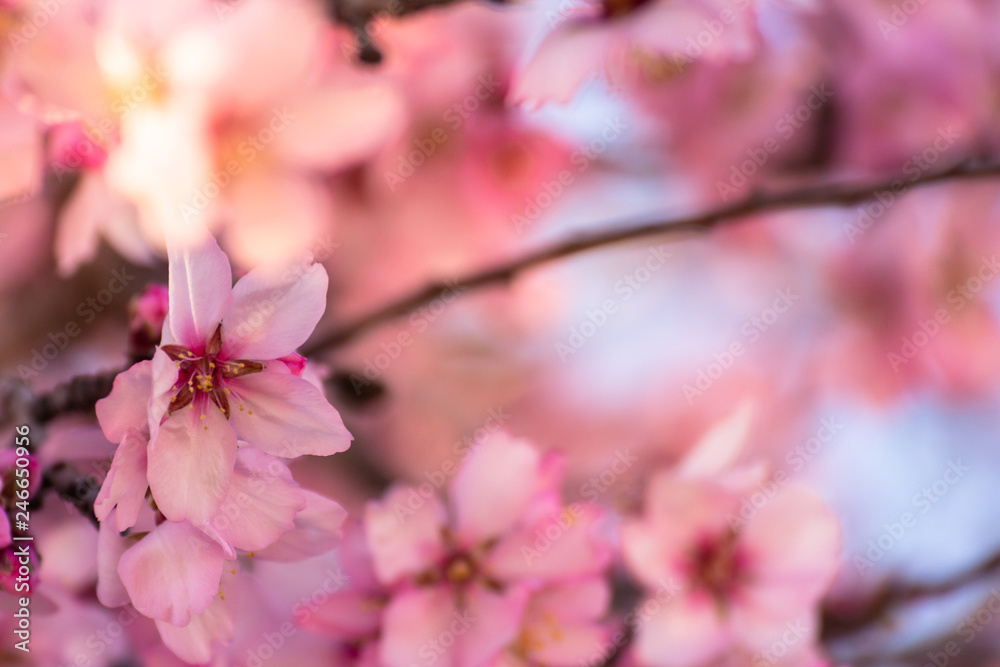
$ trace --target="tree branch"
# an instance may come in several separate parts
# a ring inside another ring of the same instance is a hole
[[[823,610],[821,639],[825,641],[846,637],[868,628],[885,619],[888,613],[898,607],[925,599],[949,594],[967,586],[996,575],[1000,572],[1000,552],[984,560],[977,566],[953,579],[927,584],[910,584],[890,583],[879,590],[863,608],[844,612],[829,608]]]
[[[385,17],[399,17],[434,7],[455,4],[461,0],[325,0],[326,11],[330,19],[351,28],[355,35],[356,43],[359,48],[358,56],[361,61],[370,64],[380,63],[382,59],[381,51],[374,44],[369,25]],[[500,4],[505,0],[492,0]]]
[[[28,411],[28,418],[40,424],[44,424],[61,415],[72,412],[92,412],[97,401],[107,396],[111,391],[115,377],[126,369],[117,369],[94,374],[75,377],[68,381],[57,386],[48,393],[39,395],[31,401]]]
[[[555,260],[611,245],[657,236],[673,236],[706,231],[755,215],[790,209],[849,206],[870,200],[884,192],[891,192],[898,196],[911,189],[948,181],[980,179],[1000,175],[1000,158],[987,160],[967,160],[940,171],[926,173],[915,179],[899,177],[868,184],[834,184],[809,187],[776,193],[757,192],[736,203],[691,216],[634,224],[624,222],[607,229],[585,234],[538,249],[507,263],[477,271],[448,284],[432,283],[386,305],[380,307],[319,337],[303,349],[303,354],[311,357],[328,348],[341,346],[370,329],[408,313],[450,292],[506,283],[521,272]]]

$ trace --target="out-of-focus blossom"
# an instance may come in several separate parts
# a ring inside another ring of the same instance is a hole
[[[989,295],[995,291],[994,281],[1000,269],[996,253],[1000,242],[993,225],[1000,212],[1000,194],[992,184],[966,184],[939,191],[916,192],[899,201],[882,200],[861,206],[843,224],[848,244],[831,258],[827,275],[828,291],[838,311],[837,325],[827,332],[823,354],[815,359],[822,377],[833,386],[858,391],[879,402],[888,402],[905,392],[933,386],[953,396],[981,395],[990,391],[1000,365],[1000,351],[994,343],[998,335],[997,314]]]
[[[401,122],[402,106],[393,88],[373,72],[363,72],[343,58],[333,56],[342,37],[326,20],[318,3],[259,0],[222,7],[207,0],[188,0],[164,8],[150,3],[110,1],[78,3],[51,13],[28,2],[14,22],[31,26],[31,38],[12,53],[4,85],[10,97],[34,113],[23,120],[32,124],[39,118],[59,125],[49,160],[61,183],[66,175],[81,175],[61,218],[56,250],[62,273],[70,273],[93,255],[100,235],[137,262],[163,247],[163,231],[179,218],[199,220],[217,232],[241,265],[254,265],[268,259],[293,257],[309,249],[318,233],[328,227],[333,207],[322,180],[326,174],[353,166],[392,138]],[[0,136],[0,167],[40,173],[39,160],[4,159],[4,138]],[[17,130],[15,148],[22,152],[38,141],[37,134],[6,122],[3,129]],[[40,28],[29,23],[39,12],[46,19]]]
[[[152,258],[149,241],[143,235],[137,224],[135,207],[112,189],[103,172],[107,159],[107,148],[96,142],[79,121],[59,124],[51,129],[48,136],[47,158],[60,182],[76,173],[77,179],[70,197],[61,216],[55,239],[55,253],[59,270],[64,275],[69,275],[96,253],[99,240],[103,237],[121,254],[137,264],[149,263]]]
[[[732,466],[743,446],[748,416],[742,411],[709,432],[676,469],[658,473],[649,484],[643,516],[625,522],[621,528],[623,555],[629,570],[648,591],[658,591],[659,608],[639,630],[633,650],[644,665],[706,665],[735,653],[767,660],[771,649],[794,626],[797,640],[786,644],[781,660],[790,665],[811,652],[817,629],[817,605],[836,573],[840,547],[838,522],[817,495],[797,487],[779,488],[763,465]],[[763,483],[772,485],[775,493],[761,503],[749,501]]]
[[[212,3],[204,3],[207,16],[183,26],[161,49],[161,60],[168,82],[168,95],[161,106],[134,114],[122,128],[122,149],[111,155],[107,169],[114,184],[137,203],[143,216],[164,225],[174,218],[197,219],[216,230],[239,264],[252,266],[268,259],[293,257],[309,249],[318,234],[327,229],[334,210],[321,176],[354,165],[394,136],[403,111],[394,90],[374,73],[363,73],[340,57],[334,57],[340,37],[329,25],[317,4],[258,0],[229,7],[224,19],[219,21]],[[141,26],[145,19],[125,10],[125,20]],[[141,52],[141,44],[133,43],[127,47]]]
[[[601,572],[609,555],[592,531],[599,516],[594,507],[582,505],[562,506],[558,489],[563,467],[560,456],[539,454],[531,445],[499,433],[478,447],[462,465],[449,486],[448,506],[422,488],[394,487],[382,501],[370,504],[365,514],[365,528],[377,578],[392,594],[383,614],[378,658],[387,665],[407,665],[435,639],[449,632],[454,640],[440,651],[450,664],[489,664],[519,640],[531,594],[546,586],[574,583]]]
[[[343,537],[337,552],[339,566],[346,578],[346,585],[330,595],[328,600],[305,618],[302,624],[306,629],[337,641],[339,650],[347,661],[351,661],[366,651],[372,653],[376,651],[382,620],[382,612],[389,597],[389,590],[380,583],[374,569],[371,553],[361,523],[353,522],[344,528]]]
[[[535,103],[550,101],[566,103],[589,77],[602,74],[613,79],[651,59],[661,61],[679,73],[693,61],[702,58],[713,60],[746,59],[753,53],[759,38],[756,16],[756,0],[683,0],[679,1],[659,0],[603,0],[585,5],[568,16],[546,37],[517,81],[512,96],[513,101]]]
[[[520,631],[516,640],[496,662],[494,667],[514,667],[540,665],[563,667],[586,664],[593,654],[595,646],[600,646],[607,642],[611,634],[609,628],[599,622],[606,612],[610,599],[610,587],[607,581],[599,576],[577,582],[546,587],[533,594],[527,604]]]
[[[42,137],[40,125],[32,115],[20,111],[11,103],[0,95],[0,203],[13,198],[22,197],[37,191],[41,183],[42,165]]]
[[[152,357],[161,340],[163,327],[167,315],[169,303],[169,291],[166,285],[154,284],[147,287],[144,292],[129,304],[130,321],[129,326],[129,345],[130,351],[134,356],[144,358]]]
[[[857,170],[894,173],[911,169],[925,171],[920,158],[938,152],[939,167],[957,161],[961,156],[998,145],[994,83],[995,62],[985,55],[995,42],[993,21],[987,4],[961,0],[945,4],[927,3],[914,12],[901,10],[901,5],[868,0],[831,2],[828,14],[815,25],[819,37],[835,47],[827,51],[838,113],[835,150],[838,161]]]

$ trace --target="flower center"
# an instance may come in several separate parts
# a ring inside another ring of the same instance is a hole
[[[456,554],[444,565],[444,578],[449,581],[455,584],[462,584],[472,579],[476,571],[475,563],[469,557],[464,554]]]
[[[646,4],[651,0],[602,0],[603,17],[606,19],[614,19],[627,15]]]
[[[730,530],[720,535],[706,538],[697,544],[691,553],[692,581],[694,587],[709,592],[720,605],[728,598],[732,596],[735,590],[746,579],[746,563],[744,554],[739,546],[737,532]]]
[[[477,584],[495,591],[503,591],[503,584],[495,579],[481,567],[482,560],[496,544],[496,538],[481,542],[470,548],[465,548],[459,545],[450,530],[442,528],[442,536],[448,552],[446,557],[435,565],[426,569],[415,577],[415,583],[420,586],[449,585],[453,587],[458,601],[464,600],[464,590],[468,585]]]
[[[181,409],[198,403],[200,409],[204,410],[204,403],[209,399],[223,412],[227,419],[230,417],[230,404],[229,397],[232,392],[225,381],[262,371],[264,366],[261,362],[246,360],[226,360],[219,357],[222,347],[222,328],[220,323],[206,349],[200,353],[179,345],[165,345],[161,348],[175,363],[179,369],[178,378],[172,389],[174,393],[168,408],[168,416]],[[244,406],[240,403],[241,411]]]

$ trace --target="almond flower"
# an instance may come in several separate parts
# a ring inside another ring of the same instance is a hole
[[[562,458],[556,455],[542,456],[529,444],[502,434],[493,436],[470,455],[451,482],[448,506],[411,488],[395,487],[382,501],[369,504],[365,516],[365,528],[377,578],[391,596],[383,612],[378,661],[389,667],[406,667],[420,660],[440,659],[443,665],[490,665],[505,655],[523,662],[536,646],[523,632],[530,631],[532,595],[549,586],[582,582],[599,573],[606,566],[608,553],[592,532],[599,515],[594,507],[581,505],[563,506],[557,486],[562,478]],[[548,651],[568,653],[577,634],[558,627]],[[598,602],[606,599],[601,591],[594,591]]]
[[[512,101],[536,105],[548,102],[565,103],[572,99],[578,88],[590,78],[602,74],[616,78],[642,66],[668,67],[679,73],[692,62],[701,58],[718,61],[745,60],[755,53],[760,39],[757,23],[757,0],[594,0],[579,4],[579,9],[565,10],[565,20],[548,34],[514,83]]]
[[[247,558],[283,562],[301,560],[325,553],[335,546],[346,511],[337,503],[318,494],[300,489],[285,466],[276,459],[251,448],[243,448],[230,494],[208,526],[200,529],[189,522],[165,521],[145,506],[136,527],[144,529],[122,537],[117,530],[114,510],[101,525],[98,543],[98,599],[106,606],[115,607],[131,603],[139,613],[153,619],[166,646],[180,658],[195,665],[210,662],[216,650],[212,643],[228,644],[233,639],[240,612],[226,593],[247,585],[248,575],[241,573]]]
[[[225,563],[247,555],[282,562],[299,560],[324,553],[336,544],[346,512],[338,503],[299,487],[284,461],[239,441],[236,459],[224,497],[205,522],[170,521],[160,512],[161,498],[155,490],[147,496],[149,433],[146,410],[152,387],[152,362],[145,361],[118,375],[112,395],[98,404],[98,415],[107,436],[121,440],[95,504],[95,514],[101,523],[98,545],[98,599],[109,608],[132,603],[137,611],[154,620],[165,643],[178,656],[192,663],[204,663],[210,659],[214,639],[226,644],[233,637],[233,610],[226,603],[220,579],[238,571]]]
[[[840,550],[839,523],[822,501],[807,490],[790,486],[780,489],[751,515],[741,510],[745,500],[766,482],[764,466],[732,468],[728,465],[742,446],[747,423],[745,412],[711,431],[676,471],[664,471],[653,478],[648,489],[644,516],[624,523],[621,533],[623,556],[629,570],[649,591],[668,588],[671,594],[639,629],[634,650],[642,665],[683,666],[712,664],[728,655],[744,655],[752,664],[765,663],[797,664],[814,659],[818,604],[836,572]]]
[[[263,452],[291,459],[304,454],[327,455],[346,450],[351,439],[337,411],[328,403],[319,387],[296,375],[302,360],[293,351],[306,340],[325,309],[327,274],[321,265],[302,266],[281,274],[261,268],[250,272],[233,286],[229,261],[212,238],[194,249],[170,249],[169,308],[161,345],[151,362],[143,362],[118,377],[111,395],[98,404],[98,415],[107,438],[122,444],[116,457],[128,481],[119,481],[113,467],[109,489],[148,484],[160,512],[170,521],[188,521],[203,527],[212,518],[229,489],[237,459],[237,437]],[[120,526],[123,530],[135,516],[134,497]],[[141,390],[147,378],[152,390]]]

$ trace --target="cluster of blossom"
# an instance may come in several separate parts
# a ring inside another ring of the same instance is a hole
[[[736,516],[742,502],[767,473],[766,465],[734,465],[744,448],[752,412],[745,408],[707,434],[678,465],[651,478],[643,512],[617,520],[600,505],[562,501],[565,457],[496,431],[468,451],[449,484],[446,502],[421,488],[399,485],[367,504],[362,520],[349,524],[336,556],[344,579],[315,611],[298,620],[304,629],[332,639],[334,655],[345,664],[407,666],[419,661],[458,665],[598,665],[623,635],[609,609],[611,593],[608,569],[618,549],[627,572],[648,595],[628,622],[635,633],[634,659],[647,665],[702,665],[738,655],[767,655],[794,628],[796,641],[781,654],[788,664],[817,664],[815,609],[838,567],[838,523],[818,499],[803,490],[787,489],[752,516]],[[211,238],[195,245],[171,246],[169,289],[152,288],[139,303],[140,320],[153,327],[165,312],[161,340],[153,357],[118,375],[110,395],[96,405],[103,435],[118,445],[93,509],[101,525],[97,545],[97,598],[108,607],[128,606],[153,621],[165,646],[187,663],[204,664],[226,656],[248,611],[227,600],[254,571],[252,560],[302,561],[328,552],[339,540],[346,513],[339,504],[298,486],[285,460],[344,451],[352,439],[296,352],[324,311],[327,279],[320,265],[298,266],[281,273],[256,268],[232,284],[230,262]]]
[[[32,591],[38,665],[114,665],[130,657],[148,664],[269,664],[486,667],[826,665],[818,617],[842,556],[838,520],[814,492],[789,484],[757,502],[774,457],[747,408],[719,421],[746,394],[771,397],[785,390],[773,359],[794,355],[787,336],[768,335],[755,361],[727,372],[801,297],[789,289],[700,367],[686,354],[681,392],[650,391],[605,421],[588,413],[580,396],[610,403],[621,394],[566,370],[582,347],[659,272],[683,271],[660,251],[606,290],[614,293],[558,346],[560,363],[490,364],[476,382],[484,401],[520,393],[516,425],[501,415],[422,486],[398,482],[386,490],[308,479],[301,457],[343,453],[353,440],[312,364],[298,353],[325,313],[353,315],[422,281],[436,282],[527,249],[564,206],[621,217],[609,177],[648,172],[654,203],[707,209],[765,189],[844,178],[903,176],[856,210],[816,214],[834,224],[817,233],[767,219],[714,237],[727,265],[747,269],[746,283],[816,271],[814,345],[798,364],[811,383],[799,406],[828,390],[861,395],[884,406],[929,386],[957,398],[991,396],[1000,367],[998,308],[982,293],[1000,270],[995,229],[1000,193],[996,183],[954,183],[910,193],[912,182],[962,158],[1000,150],[996,108],[1000,3],[987,1],[779,0],[562,0],[534,8],[462,3],[410,15],[407,0],[389,0],[364,35],[336,22],[338,0],[0,0],[0,316],[12,313],[7,298],[52,264],[63,279],[100,260],[102,241],[134,266],[169,265],[169,285],[149,287],[133,304],[127,334],[130,366],[95,410],[100,429],[65,418],[44,427],[35,453],[0,450],[0,604]],[[519,282],[472,315],[453,306],[460,289],[409,315],[406,328],[343,353],[336,368],[362,368],[349,387],[403,386],[392,412],[357,419],[365,441],[394,479],[420,479],[450,441],[422,413],[451,410],[466,387],[412,400],[452,371],[425,332],[454,316],[461,339],[447,348],[479,361],[506,344],[552,328],[565,299],[546,280]],[[75,511],[62,517],[50,470],[94,466],[96,532]],[[610,449],[638,444],[613,494],[601,476],[575,496],[564,491],[610,457]],[[616,111],[578,134],[567,121],[597,88]],[[65,354],[34,389],[78,373],[90,360]],[[792,431],[788,407],[766,405],[761,430]],[[30,509],[39,540],[26,547],[14,541],[17,513]],[[379,65],[362,66],[357,55],[374,41],[384,55]],[[439,419],[469,425],[472,407]],[[39,354],[39,373],[66,345]],[[722,263],[692,262],[711,274]]]
[[[609,516],[599,506],[561,501],[563,458],[497,432],[468,453],[450,484],[447,503],[414,487],[398,486],[367,506],[362,522],[350,526],[338,556],[347,581],[302,625],[336,640],[346,663],[405,667],[417,660],[457,665],[575,665],[595,659],[616,636],[607,613],[610,591],[606,572],[615,542],[620,542],[625,566],[656,603],[636,628],[635,659],[650,665],[699,665],[739,654],[765,656],[794,629],[794,645],[780,654],[791,664],[819,664],[814,650],[816,605],[836,570],[839,551],[837,522],[819,500],[803,490],[788,489],[750,517],[736,515],[743,500],[767,474],[766,465],[732,466],[745,441],[750,412],[745,409],[705,437],[677,467],[651,479],[644,514],[623,521],[620,540],[610,538]],[[166,645],[187,662],[202,663],[212,658],[213,641],[231,642],[238,617],[226,603],[224,569],[235,576],[242,557],[307,558],[330,548],[345,514],[337,504],[298,488],[280,457],[340,452],[350,440],[337,415],[288,358],[322,313],[323,273],[314,266],[291,281],[264,281],[252,271],[229,290],[229,265],[214,243],[171,261],[170,302],[163,342],[153,358],[120,375],[110,396],[97,406],[106,437],[120,443],[94,509],[101,522],[98,598],[108,606],[127,604],[154,620]]]
[[[284,460],[306,455],[328,455],[345,450],[352,439],[337,412],[306,374],[305,360],[294,351],[309,336],[326,307],[327,276],[322,266],[314,264],[278,272],[262,268],[249,272],[233,285],[229,260],[213,240],[171,252],[167,308],[153,309],[152,317],[166,310],[162,338],[152,360],[141,361],[117,377],[111,394],[97,403],[97,415],[106,438],[119,445],[93,508],[100,522],[98,598],[109,607],[130,603],[142,614],[155,620],[165,644],[190,663],[205,663],[211,658],[211,641],[232,639],[233,625],[222,588],[223,571],[242,556],[268,558],[273,551],[284,561],[290,552],[302,559],[330,550],[345,514],[339,504],[298,486]],[[164,297],[162,291],[152,291],[148,298]]]
[[[351,583],[310,618],[306,627],[339,640],[350,664],[404,666],[415,663],[492,666],[609,664],[629,631],[637,635],[629,659],[643,665],[709,665],[755,659],[790,665],[825,665],[816,648],[816,606],[836,572],[840,549],[838,522],[819,499],[803,489],[789,488],[751,518],[737,519],[740,504],[767,472],[763,465],[732,466],[743,447],[748,415],[745,411],[711,431],[675,469],[660,471],[650,483],[644,513],[616,520],[598,506],[560,501],[561,456],[540,454],[531,444],[499,433],[487,439],[468,455],[449,485],[447,504],[412,487],[394,487],[379,501],[369,502],[363,520],[351,527],[340,550]],[[610,589],[605,570],[620,547],[626,570],[646,595],[624,619],[609,614]],[[795,639],[783,645],[791,627]]]

